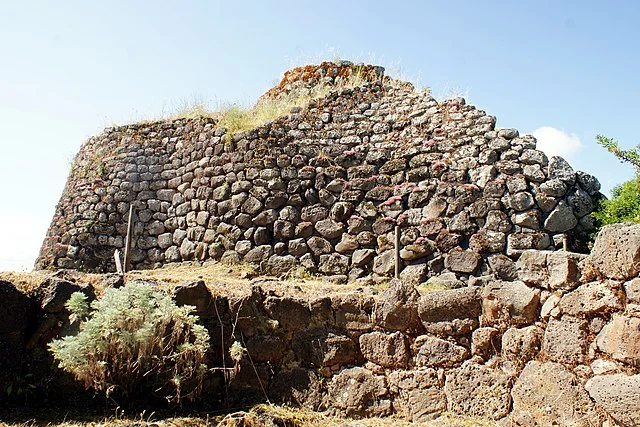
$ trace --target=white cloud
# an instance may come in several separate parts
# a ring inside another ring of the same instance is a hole
[[[537,129],[533,132],[533,136],[537,139],[537,148],[540,150],[545,152],[549,157],[554,156],[561,156],[568,160],[570,158],[584,147],[578,136],[573,133],[569,134],[559,129],[553,127],[545,126]]]

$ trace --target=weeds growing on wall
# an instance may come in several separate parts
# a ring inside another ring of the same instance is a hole
[[[86,385],[117,400],[125,397],[128,401],[158,396],[173,404],[192,399],[200,394],[207,367],[204,363],[210,337],[205,328],[197,323],[198,317],[190,313],[194,307],[186,306],[178,307],[169,295],[153,290],[150,285],[133,282],[120,289],[109,288],[102,298],[91,303],[92,311],[88,312],[84,294],[74,293],[66,305],[74,317],[83,319],[79,334],[52,341],[50,348],[60,367],[73,374]]]
[[[367,75],[356,70],[350,76],[338,80],[335,84],[327,85],[317,85],[305,91],[293,91],[287,94],[282,93],[277,98],[269,97],[261,98],[252,108],[246,108],[235,105],[229,106],[218,112],[211,112],[202,101],[189,106],[183,106],[171,119],[206,117],[218,119],[218,127],[224,127],[227,131],[227,135],[231,136],[239,132],[250,130],[289,114],[294,107],[303,107],[313,100],[325,97],[332,91],[350,89],[362,86],[373,81],[374,77]],[[388,80],[388,84],[393,84],[395,80]]]

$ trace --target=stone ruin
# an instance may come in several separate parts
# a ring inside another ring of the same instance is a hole
[[[492,273],[527,249],[554,250],[565,246],[583,253],[594,223],[590,213],[600,195],[598,181],[586,173],[574,171],[562,157],[548,157],[536,148],[536,139],[512,129],[495,129],[495,118],[457,98],[438,103],[427,91],[416,91],[411,84],[385,77],[383,68],[341,62],[302,67],[287,72],[281,83],[261,97],[262,102],[326,87],[326,95],[257,128],[231,135],[212,118],[180,119],[109,128],[86,142],[79,152],[36,263],[38,269],[72,268],[99,272],[114,271],[113,249],[123,249],[130,204],[136,208],[131,267],[144,270],[175,262],[216,260],[254,263],[267,274],[282,275],[300,267],[339,283],[371,276],[390,276],[394,271],[394,229],[399,225],[402,278],[417,283],[446,272],[453,281]]]
[[[394,279],[381,294],[370,287],[333,286],[333,291],[314,293],[259,279],[240,293],[226,293],[220,285],[201,281],[180,284],[172,290],[175,302],[192,306],[212,337],[208,367],[235,367],[225,376],[219,371],[206,381],[205,398],[208,403],[226,401],[228,409],[266,400],[354,418],[391,415],[413,421],[428,421],[447,412],[497,421],[500,426],[545,427],[640,426],[640,250],[640,224],[620,224],[602,229],[589,256],[563,251],[526,250],[502,280],[485,276],[472,285],[454,289],[431,290]],[[82,389],[52,367],[44,349],[53,337],[63,336],[75,329],[63,304],[75,290],[95,299],[93,288],[67,270],[48,277],[35,292],[26,295],[4,280],[0,285],[0,385],[15,372],[20,360],[27,360],[39,383],[48,384],[56,398],[75,402]],[[242,357],[231,360],[230,349],[235,342],[243,343]],[[105,275],[103,286],[118,276]]]
[[[177,303],[192,305],[212,337],[209,366],[233,366],[228,349],[241,339],[250,358],[242,358],[228,379],[218,376],[207,383],[207,394],[227,390],[230,401],[276,401],[352,417],[397,415],[418,422],[449,412],[495,420],[506,426],[640,426],[640,225],[608,225],[599,234],[590,255],[582,254],[594,225],[590,213],[601,196],[597,179],[572,169],[561,157],[546,158],[533,138],[511,129],[495,129],[495,119],[458,98],[440,103],[406,83],[388,79],[380,67],[327,63],[290,70],[280,85],[263,95],[263,101],[308,92],[321,85],[337,87],[326,95],[256,129],[230,135],[211,118],[183,119],[111,128],[86,142],[78,155],[37,262],[38,268],[113,271],[113,249],[123,248],[130,205],[137,207],[132,266],[141,270],[181,261],[249,262],[269,274],[286,275],[301,267],[338,283],[359,280],[362,287],[341,287],[322,295],[274,287],[262,278],[244,295],[222,294],[203,281],[183,284],[172,290]],[[0,324],[0,380],[22,359],[32,360],[32,366],[51,366],[34,355],[71,326],[63,302],[76,289],[94,297],[92,287],[74,280],[70,270],[62,270],[45,280],[36,292],[26,296],[9,283],[0,280],[0,318],[10,320]],[[381,294],[362,279],[392,276],[396,226],[400,235],[401,274]],[[340,84],[357,74],[367,77],[354,87]],[[416,286],[428,279],[437,286]]]

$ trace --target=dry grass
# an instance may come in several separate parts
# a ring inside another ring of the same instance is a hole
[[[304,107],[312,101],[326,97],[330,92],[359,87],[371,82],[372,78],[359,72],[354,73],[332,85],[317,85],[306,91],[297,91],[287,94],[282,93],[277,97],[262,97],[252,108],[245,108],[235,105],[231,105],[216,112],[209,109],[205,102],[197,101],[191,105],[185,104],[168,119],[172,120],[185,118],[190,119],[201,117],[208,117],[218,120],[217,127],[222,127],[226,129],[229,136],[256,128],[267,123],[288,115],[294,107]],[[394,80],[386,79],[389,84],[401,84]]]
[[[257,405],[246,412],[238,412],[225,415],[206,415],[199,417],[183,417],[156,419],[153,414],[149,416],[142,415],[132,418],[115,417],[92,421],[72,421],[50,422],[34,420],[17,423],[4,423],[0,422],[0,426],[13,427],[50,426],[55,427],[99,427],[122,426],[155,427],[271,427],[277,426],[290,427],[498,427],[497,422],[471,417],[463,417],[446,413],[435,420],[414,423],[394,416],[385,418],[373,418],[353,420],[323,414],[305,409],[263,404]]]
[[[203,264],[190,262],[185,262],[168,265],[155,270],[134,270],[126,274],[125,281],[138,280],[154,282],[161,289],[170,293],[176,285],[202,280],[205,282],[214,295],[239,296],[249,294],[253,285],[259,285],[267,292],[272,291],[280,295],[289,295],[304,299],[342,293],[361,292],[378,293],[385,289],[389,282],[383,282],[373,286],[363,287],[354,283],[342,285],[328,283],[320,276],[315,276],[300,270],[293,271],[284,278],[279,278],[260,275],[252,265],[244,263],[231,265],[218,262],[207,262]],[[9,281],[25,293],[34,293],[45,279],[54,276],[71,280],[79,284],[92,284],[98,297],[104,293],[104,275],[67,270],[56,272],[50,271],[16,272],[0,272],[0,280]]]
[[[258,405],[247,412],[239,412],[225,416],[217,426],[222,427],[271,427],[275,425],[291,427],[498,427],[497,423],[492,421],[469,417],[461,417],[447,413],[435,420],[415,423],[394,416],[385,418],[376,417],[358,420],[349,420],[339,417],[333,417],[305,409],[271,405]]]

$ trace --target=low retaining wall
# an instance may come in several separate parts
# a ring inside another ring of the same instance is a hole
[[[394,280],[380,295],[370,288],[310,297],[301,293],[286,295],[255,286],[250,294],[237,297],[212,295],[203,281],[179,286],[173,292],[178,303],[193,305],[212,335],[212,366],[236,366],[228,377],[214,376],[208,384],[209,391],[228,390],[228,398],[281,401],[352,417],[383,416],[398,413],[414,421],[434,418],[445,411],[499,420],[513,426],[594,426],[609,420],[624,426],[640,425],[640,286],[637,276],[640,260],[640,225],[622,224],[603,228],[590,256],[560,251],[525,251],[516,264],[501,269],[502,278],[483,275],[468,286],[454,289],[431,290]],[[46,319],[65,319],[61,304],[71,291],[82,287],[51,278],[39,300],[39,325],[29,339],[23,317],[13,315],[10,329],[0,329],[0,339],[17,349],[36,338],[44,343],[47,332],[61,326]],[[11,301],[13,313],[21,313],[31,302],[4,282],[0,289]],[[229,347],[236,341],[245,349],[237,365],[229,357]]]

